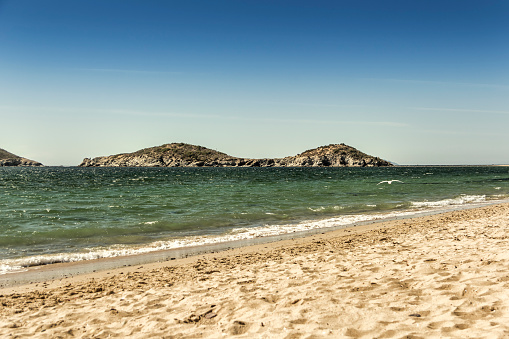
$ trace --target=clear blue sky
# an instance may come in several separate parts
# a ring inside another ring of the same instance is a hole
[[[327,144],[344,142],[365,152],[402,164],[478,164],[509,163],[509,1],[407,1],[347,1],[209,0],[199,1],[61,0],[0,0],[0,148],[51,165],[78,165],[83,158],[127,152],[171,142],[184,142],[206,146],[240,157],[282,157]]]

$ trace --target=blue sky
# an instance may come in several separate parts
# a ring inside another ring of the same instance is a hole
[[[127,152],[171,142],[184,142],[206,146],[239,157],[282,157],[330,143],[346,143],[368,153],[402,164],[482,164],[509,163],[509,1],[280,1],[276,0],[236,1],[158,1],[98,0],[76,1],[0,0],[0,147],[17,154],[40,161],[47,165],[78,165],[83,158]]]

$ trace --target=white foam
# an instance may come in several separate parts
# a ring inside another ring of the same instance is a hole
[[[486,195],[461,195],[457,197],[452,199],[447,199],[436,201],[431,201],[413,202],[411,203],[413,207],[422,208],[431,208],[451,206],[463,205],[465,204],[486,202]]]
[[[8,259],[0,261],[0,274],[19,271],[30,267],[56,263],[71,262],[121,256],[140,254],[161,250],[172,249],[214,244],[223,242],[252,239],[259,237],[274,236],[291,233],[331,227],[340,227],[371,220],[378,220],[398,216],[405,215],[405,212],[394,212],[394,213],[362,215],[348,215],[332,218],[320,220],[311,220],[288,224],[265,225],[256,227],[248,227],[236,228],[226,234],[215,236],[206,235],[198,236],[193,236],[165,241],[158,241],[138,248],[119,245],[108,248],[94,248],[87,252],[50,254],[17,259]],[[413,215],[416,212],[406,212]]]
[[[308,209],[314,212],[318,212],[323,211],[328,209],[332,209],[338,211],[344,209],[344,207],[342,206],[337,206],[327,207],[321,206],[317,208],[313,208],[309,207]]]
[[[14,272],[19,272],[27,269],[23,268],[25,267],[20,266],[5,264],[0,264],[0,274],[4,274]]]
[[[141,254],[161,250],[172,249],[214,244],[231,241],[252,239],[259,237],[274,236],[304,231],[334,227],[339,228],[362,222],[376,221],[386,219],[413,216],[447,208],[453,206],[475,203],[481,203],[486,202],[486,195],[462,195],[456,198],[436,201],[412,202],[414,209],[384,213],[346,215],[319,220],[310,220],[292,223],[267,225],[255,227],[242,227],[236,228],[223,235],[212,235],[192,236],[156,242],[138,247],[131,247],[124,245],[117,245],[106,248],[92,248],[88,252],[52,254],[15,259],[0,260],[0,274],[20,271],[30,267],[63,262],[73,262],[103,258]],[[146,222],[150,224],[155,222]]]

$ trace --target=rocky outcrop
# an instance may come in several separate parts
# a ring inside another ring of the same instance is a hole
[[[7,166],[43,166],[41,163],[28,159],[21,157],[20,157],[5,150],[0,148],[0,167]]]
[[[233,157],[221,152],[203,147],[181,143],[173,143],[145,149],[130,153],[84,159],[79,167],[369,167],[392,166],[391,162],[365,154],[350,146],[343,144],[333,144],[306,151],[295,156],[272,159],[249,159]]]

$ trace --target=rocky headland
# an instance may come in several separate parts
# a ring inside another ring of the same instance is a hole
[[[0,148],[0,167],[5,166],[27,166],[25,167],[34,166],[43,166],[41,163],[15,155],[5,150]]]
[[[79,166],[84,167],[371,167],[392,166],[391,163],[380,158],[368,155],[350,146],[343,144],[333,144],[309,150],[294,156],[279,158],[250,159],[234,157],[224,153],[204,147],[182,143],[173,143],[144,149],[135,152],[92,158],[85,158]]]

